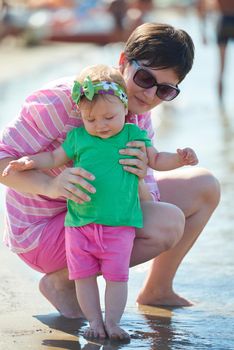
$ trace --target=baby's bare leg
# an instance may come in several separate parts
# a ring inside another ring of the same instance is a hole
[[[85,332],[85,336],[89,338],[104,338],[106,337],[101,310],[97,280],[97,276],[92,276],[87,278],[76,280],[75,282],[77,298],[83,312],[85,316],[89,322],[90,326]]]
[[[130,338],[128,333],[126,333],[123,329],[119,327],[119,323],[125,308],[127,299],[127,282],[122,282],[106,281],[105,302],[105,328],[108,335],[111,339],[125,340]]]

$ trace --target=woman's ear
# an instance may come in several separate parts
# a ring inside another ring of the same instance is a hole
[[[121,73],[122,73],[125,65],[127,61],[126,57],[124,52],[121,52],[120,54],[119,61],[119,65]]]

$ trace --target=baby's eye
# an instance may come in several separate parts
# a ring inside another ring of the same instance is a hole
[[[94,119],[88,119],[86,120],[90,123],[92,123],[96,120]]]
[[[110,120],[114,118],[114,116],[110,116],[105,118],[107,119],[105,120]]]

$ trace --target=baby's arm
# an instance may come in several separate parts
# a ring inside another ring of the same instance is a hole
[[[7,176],[11,170],[21,171],[35,169],[49,169],[58,167],[65,164],[70,160],[61,146],[59,148],[51,152],[44,152],[36,154],[35,155],[25,156],[17,160],[15,160],[11,161],[3,171],[1,176]]]
[[[147,154],[149,162],[150,163],[148,163],[151,168],[155,170],[162,171],[172,170],[186,165],[195,165],[198,163],[198,159],[194,150],[190,148],[179,149],[178,148],[176,153],[164,152],[159,152],[153,147],[148,147],[147,150]]]

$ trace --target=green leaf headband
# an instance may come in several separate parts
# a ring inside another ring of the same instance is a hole
[[[102,81],[95,83],[92,82],[89,76],[84,79],[83,85],[77,81],[75,81],[72,89],[72,98],[73,100],[77,105],[80,101],[82,96],[85,96],[88,100],[92,101],[94,95],[103,95],[107,94],[109,95],[113,95],[119,98],[126,108],[128,107],[128,100],[127,95],[122,87],[118,84],[114,82]]]

